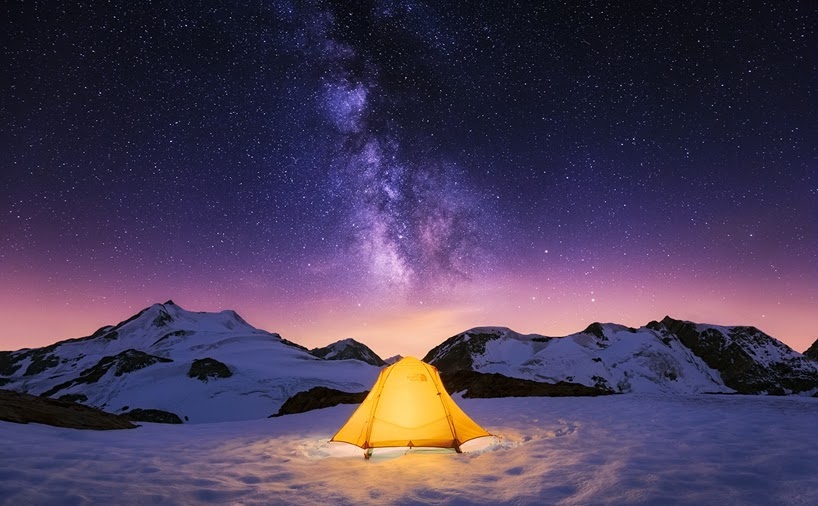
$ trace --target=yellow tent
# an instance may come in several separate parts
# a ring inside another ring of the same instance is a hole
[[[455,403],[443,386],[437,369],[415,358],[407,357],[382,370],[377,381],[364,401],[331,441],[350,443],[366,450],[365,457],[370,457],[373,448],[386,447],[432,447],[453,448],[460,453],[460,445],[472,439],[491,435],[465,414]]]

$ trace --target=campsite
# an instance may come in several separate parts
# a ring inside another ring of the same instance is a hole
[[[161,506],[566,505],[817,506],[818,489],[818,2],[409,0],[11,1],[0,12],[0,506]]]
[[[0,503],[5,504],[272,504],[594,504],[809,503],[818,500],[818,449],[810,440],[818,410],[818,362],[756,329],[699,324],[667,318],[637,328],[595,323],[579,332],[556,338],[492,327],[473,328],[446,339],[426,353],[428,363],[412,357],[382,359],[364,344],[349,338],[312,350],[247,323],[236,311],[195,312],[169,301],[151,305],[117,324],[104,326],[89,336],[1,354],[3,390],[0,395]],[[708,351],[729,342],[731,351],[714,356]]]

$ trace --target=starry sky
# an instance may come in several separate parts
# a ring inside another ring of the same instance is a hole
[[[41,346],[123,320],[147,305],[169,299],[194,312],[235,309],[252,324],[310,347],[353,336],[384,355],[421,355],[446,338],[470,327],[494,324],[549,335],[566,335],[597,321],[639,326],[664,316],[725,325],[754,325],[802,352],[818,337],[818,40],[815,2],[597,2],[243,1],[141,2],[5,1],[0,9],[3,72],[0,79],[0,349]]]

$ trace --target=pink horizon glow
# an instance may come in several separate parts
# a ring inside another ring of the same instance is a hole
[[[189,311],[215,311],[234,309],[253,326],[273,332],[309,348],[324,346],[338,340],[351,337],[367,345],[384,358],[398,354],[422,357],[433,347],[457,333],[477,326],[505,326],[522,333],[562,336],[581,331],[594,321],[638,327],[668,315],[674,318],[709,324],[754,326],[802,353],[818,336],[810,333],[818,326],[818,315],[814,310],[814,290],[806,281],[799,287],[791,281],[787,292],[761,289],[749,283],[720,284],[717,291],[710,282],[666,282],[635,286],[627,283],[610,283],[594,290],[573,286],[564,281],[544,285],[529,279],[508,276],[505,282],[492,284],[471,283],[446,300],[419,301],[396,298],[386,302],[374,296],[353,301],[348,297],[328,298],[307,302],[277,301],[271,296],[244,296],[240,293],[209,294],[203,287],[134,289],[126,297],[111,293],[93,293],[89,290],[53,287],[55,283],[17,280],[15,292],[0,292],[0,350],[40,347],[70,338],[86,336],[105,325],[114,325],[153,303],[170,299]]]

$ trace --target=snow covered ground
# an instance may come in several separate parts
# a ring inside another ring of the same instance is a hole
[[[204,424],[168,425],[147,424],[135,430],[96,432],[0,422],[0,504],[179,504],[202,503],[235,504],[460,504],[483,503],[546,504],[818,504],[818,445],[815,441],[818,399],[798,397],[632,395],[592,398],[523,398],[456,400],[473,419],[501,438],[476,440],[467,445],[466,452],[377,450],[371,461],[365,461],[359,448],[327,441],[357,406],[347,405],[280,418]]]

